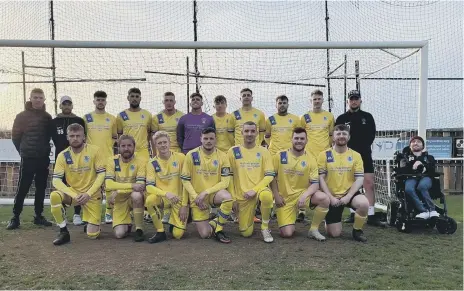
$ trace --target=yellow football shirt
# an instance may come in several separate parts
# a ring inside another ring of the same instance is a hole
[[[351,187],[355,181],[355,177],[363,177],[364,173],[363,162],[360,154],[353,150],[348,148],[346,152],[339,154],[332,148],[318,154],[318,162],[319,174],[326,174],[325,180],[331,193],[335,197],[343,197]]]
[[[106,190],[109,191],[119,190],[118,193],[128,193],[132,192],[132,183],[138,183],[145,184],[146,168],[145,161],[139,158],[135,155],[129,162],[124,162],[119,154],[107,159],[106,168],[106,174],[105,178],[106,182]],[[118,184],[108,184],[108,179],[117,183]]]
[[[234,128],[235,120],[232,114],[226,113],[223,117],[219,117],[215,114],[212,116],[215,122],[216,132],[216,147],[225,153],[234,145]]]
[[[180,118],[185,114],[177,109],[173,115],[169,116],[162,111],[152,117],[152,132],[161,131],[165,131],[169,134],[170,140],[170,147],[171,151],[179,152],[181,151],[178,144],[177,139],[176,131],[178,122]]]
[[[185,181],[189,181],[194,188],[190,189],[186,188],[189,193],[192,201],[198,194],[204,191],[208,192],[210,194],[227,188],[229,184],[229,180],[230,166],[229,161],[225,153],[217,149],[209,155],[204,152],[200,146],[187,153],[185,162],[182,171],[181,178]]]
[[[104,155],[104,159],[113,156],[114,152],[113,146],[114,144],[114,140],[117,139],[117,131],[116,118],[112,115],[106,112],[102,114],[99,114],[95,112],[87,113],[83,118],[85,123],[87,135],[86,142],[93,145],[100,147],[100,152]]]
[[[311,154],[306,152],[301,156],[297,157],[289,150],[285,151],[282,151],[273,156],[273,162],[277,177],[277,182],[280,195],[285,198],[294,195],[299,195],[308,189],[311,184],[319,183],[318,165],[316,159]]]
[[[182,170],[185,157],[182,153],[172,152],[168,160],[164,160],[157,156],[149,160],[146,166],[147,178],[146,182],[147,186],[147,191],[151,194],[160,194],[160,196],[165,196],[169,192],[174,194],[178,196],[178,197],[182,197],[183,191],[182,183],[180,178]],[[153,192],[149,190],[149,186],[157,187]],[[162,190],[159,192],[155,190]]]
[[[282,116],[278,114],[274,114],[266,120],[266,138],[270,138],[269,150],[272,156],[281,151],[284,151],[292,147],[292,133],[293,129],[300,126],[300,118],[293,114],[289,114]]]
[[[248,149],[242,146],[235,146],[230,149],[227,154],[230,162],[233,179],[230,184],[233,184],[235,194],[233,193],[235,200],[246,200],[243,195],[257,186],[266,176],[275,177],[275,172],[273,166],[272,158],[269,152],[266,148],[258,145],[251,149]],[[265,185],[266,188],[269,185]]]
[[[87,193],[94,183],[98,174],[105,172],[105,158],[99,151],[98,147],[93,145],[85,144],[84,147],[80,153],[74,153],[70,146],[67,148],[58,155],[55,165],[53,176],[53,178],[61,179],[65,176],[68,185],[78,193],[86,193],[91,196],[96,193]]]
[[[313,154],[316,159],[320,152],[324,151],[332,146],[332,141],[330,135],[334,128],[335,122],[333,114],[327,111],[322,111],[317,113],[310,111],[301,117],[301,123],[305,128],[307,132],[308,138],[308,142],[306,146],[306,150]]]
[[[117,130],[119,134],[130,135],[135,139],[136,143],[136,152],[143,150],[148,150],[148,137],[151,132],[151,114],[146,110],[142,110],[135,112],[130,111],[126,109],[118,114],[117,119]]]
[[[242,132],[243,124],[248,121],[254,121],[258,126],[259,137],[257,140],[257,145],[261,145],[262,140],[263,141],[265,129],[265,116],[263,112],[255,108],[250,109],[252,110],[245,111],[242,109],[237,110],[233,112],[234,126],[234,142],[235,146],[243,144],[243,137]]]

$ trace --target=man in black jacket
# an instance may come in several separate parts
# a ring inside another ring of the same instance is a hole
[[[20,215],[22,211],[25,197],[28,193],[33,180],[35,180],[35,199],[34,204],[35,210],[34,225],[52,226],[52,223],[46,220],[42,215],[44,206],[45,191],[49,174],[50,154],[50,137],[49,124],[52,118],[45,110],[45,97],[42,89],[36,88],[30,92],[30,101],[26,102],[25,106],[25,110],[17,115],[14,121],[12,132],[12,140],[21,157],[20,173],[18,183],[13,209],[13,217],[8,224],[7,229],[10,230],[20,227]]]
[[[435,172],[435,158],[423,149],[425,144],[423,138],[419,136],[413,136],[410,141],[409,146],[404,148],[399,158],[399,173],[406,174],[424,174],[427,175],[419,178],[410,178],[405,181],[405,192],[411,199],[415,207],[419,212],[416,216],[416,218],[426,219],[439,216],[438,212],[436,211],[434,202],[430,196],[429,191],[432,186],[432,178],[428,175],[433,175]],[[421,198],[419,198],[418,193],[420,194]]]
[[[351,137],[348,143],[348,147],[359,153],[362,157],[364,169],[364,182],[363,186],[366,197],[369,202],[368,218],[367,223],[376,226],[385,226],[386,224],[380,221],[378,217],[375,214],[374,203],[375,205],[374,182],[374,170],[371,147],[376,135],[376,127],[374,119],[371,114],[360,109],[362,101],[360,92],[356,90],[349,91],[348,98],[349,110],[345,113],[339,116],[336,121],[335,125],[344,124],[350,126],[350,133]],[[346,222],[354,222],[354,212],[352,212],[350,218]]]
[[[67,96],[62,96],[60,100],[60,108],[62,113],[58,114],[57,117],[52,120],[51,125],[52,139],[55,146],[55,160],[60,152],[64,150],[69,147],[69,143],[67,139],[67,127],[71,124],[76,123],[82,125],[85,129],[85,124],[83,119],[79,117],[72,113],[73,107],[73,103],[71,97]],[[80,215],[81,211],[81,206],[75,206],[74,208],[73,225],[83,225],[82,219]],[[66,177],[64,177],[63,181],[66,185]]]

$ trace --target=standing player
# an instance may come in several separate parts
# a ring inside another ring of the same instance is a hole
[[[206,128],[211,127],[215,128],[214,120],[213,117],[207,114],[202,111],[203,102],[203,98],[201,94],[197,93],[192,93],[190,97],[190,105],[192,109],[191,112],[181,117],[178,124],[177,129],[177,140],[181,149],[181,151],[185,154],[191,150],[201,145],[201,135],[202,131]]]
[[[236,202],[236,206],[233,211],[239,215],[239,229],[242,236],[247,237],[251,236],[253,232],[253,219],[258,201],[261,202],[261,213],[262,217],[261,230],[265,243],[274,242],[268,226],[273,205],[273,196],[271,191],[268,187],[270,182],[274,179],[275,175],[273,167],[271,155],[267,149],[256,144],[258,133],[258,127],[256,123],[249,121],[243,124],[243,129],[241,135],[244,139],[243,145],[234,146],[228,152],[228,156],[231,166],[231,174],[234,178],[229,185],[230,192]]]
[[[370,113],[361,110],[360,107],[362,102],[360,92],[356,90],[349,91],[348,97],[349,111],[339,116],[336,121],[336,125],[341,124],[347,125],[350,129],[350,133],[351,137],[348,143],[349,148],[353,149],[361,155],[364,167],[364,184],[363,186],[369,203],[368,224],[376,226],[383,226],[387,225],[379,219],[379,217],[375,215],[374,170],[371,147],[376,135],[376,126],[373,117]],[[354,211],[346,222],[354,222]]]
[[[313,107],[312,111],[309,111],[301,117],[301,123],[306,130],[308,137],[308,142],[306,146],[306,151],[313,155],[316,160],[319,153],[331,147],[332,143],[331,137],[335,121],[332,113],[322,109],[322,105],[324,101],[323,92],[319,90],[316,90],[311,93],[311,102]],[[300,211],[297,221],[303,221],[305,218],[305,211]]]
[[[93,102],[95,106],[95,110],[85,115],[84,120],[87,136],[86,142],[89,144],[95,145],[99,147],[105,161],[114,155],[114,151],[113,147],[117,137],[117,131],[116,118],[112,115],[106,112],[105,109],[107,102],[107,94],[103,91],[96,91],[94,94],[94,98]],[[112,223],[112,209],[110,204],[106,203],[105,223]]]
[[[226,154],[216,148],[216,133],[214,128],[205,128],[201,135],[201,146],[189,152],[186,156],[181,177],[185,189],[189,194],[192,217],[201,238],[209,238],[213,232],[218,241],[224,243],[230,243],[230,240],[223,231],[223,227],[230,215],[233,204],[232,195],[226,190],[229,185],[230,164]],[[210,211],[210,207],[215,205],[220,205],[217,218],[208,223]]]
[[[160,209],[172,208],[172,213],[169,218],[168,222],[171,226],[171,231],[174,238],[179,239],[182,237],[186,229],[186,224],[188,216],[188,193],[184,191],[180,177],[185,156],[181,153],[175,152],[170,150],[170,135],[164,131],[158,131],[152,137],[152,144],[156,147],[157,155],[150,160],[146,166],[147,176],[146,182],[148,195],[145,205],[153,220],[157,233],[149,239],[149,243],[157,243],[166,240],[166,235],[161,218],[161,213]]]
[[[152,117],[152,130],[154,134],[158,131],[164,131],[168,133],[170,138],[170,150],[174,152],[181,152],[177,139],[176,132],[178,123],[180,119],[184,114],[184,113],[176,109],[175,106],[176,102],[174,93],[170,92],[164,92],[163,102],[165,109]]]
[[[336,125],[333,133],[334,147],[322,152],[318,155],[318,161],[320,184],[321,189],[329,196],[330,202],[329,211],[325,219],[327,232],[329,236],[336,237],[340,236],[342,228],[341,220],[344,207],[350,207],[356,209],[352,234],[356,241],[366,242],[367,240],[363,234],[362,228],[367,218],[369,203],[365,196],[359,191],[363,184],[363,174],[364,176],[363,162],[360,154],[348,147],[347,144],[350,138],[350,130],[348,126],[344,125]]]
[[[149,135],[151,132],[151,114],[146,110],[140,108],[141,96],[141,91],[137,88],[131,88],[128,92],[127,100],[131,103],[129,108],[119,113],[117,117],[117,130],[119,135],[123,134],[133,136],[136,142],[136,147],[135,151],[136,155],[148,162],[150,157],[149,148]]]
[[[266,121],[266,128],[265,137],[268,142],[269,146],[269,150],[272,156],[281,151],[285,151],[292,147],[292,131],[296,128],[300,126],[300,119],[298,116],[288,113],[288,96],[283,95],[276,97],[276,105],[277,113],[269,117]]]
[[[308,135],[308,142],[305,149],[316,158],[318,157],[319,153],[331,147],[332,143],[331,137],[335,122],[333,114],[322,109],[322,105],[324,101],[323,94],[321,90],[316,90],[311,93],[311,100],[313,109],[305,114],[301,118],[301,123],[305,128]]]
[[[51,124],[52,140],[55,146],[55,161],[60,153],[64,150],[69,147],[69,142],[67,136],[66,130],[69,125],[75,123],[79,124],[85,128],[85,124],[83,119],[79,117],[72,113],[73,107],[73,102],[70,96],[61,96],[59,108],[63,111],[57,115],[52,121]],[[82,225],[83,223],[82,219],[80,215],[81,211],[81,206],[77,204],[74,208],[73,225]],[[63,182],[66,183],[66,177],[63,177]]]
[[[241,94],[242,108],[233,112],[234,117],[235,121],[234,124],[234,128],[235,146],[243,145],[244,139],[242,132],[243,126],[246,122],[250,121],[254,122],[257,126],[257,131],[259,136],[256,142],[259,146],[264,139],[264,135],[266,128],[265,116],[263,112],[257,109],[252,106],[253,97],[252,94],[252,90],[248,88],[243,88],[240,93]]]
[[[104,181],[105,175],[105,164],[102,156],[96,146],[85,144],[84,127],[78,124],[70,124],[67,129],[67,136],[70,146],[59,154],[56,161],[52,182],[55,189],[50,195],[51,212],[56,222],[60,228],[60,232],[57,238],[52,243],[56,245],[60,245],[70,241],[70,236],[66,224],[66,219],[63,204],[68,205],[80,205],[83,209],[83,221],[88,223],[86,229],[89,238],[97,238],[100,233],[101,211],[101,202],[102,198],[101,187]],[[67,185],[61,180],[66,176]]]
[[[123,135],[119,139],[118,146],[119,154],[107,159],[105,184],[106,196],[109,201],[108,203],[113,205],[113,230],[116,238],[123,238],[131,231],[132,219],[130,213],[132,209],[136,230],[134,240],[138,242],[144,241],[143,228],[144,200],[146,161],[134,154],[136,144],[133,136]]]
[[[234,116],[226,112],[227,104],[226,98],[222,95],[219,95],[214,98],[214,105],[216,112],[213,116],[216,128],[216,147],[225,153],[234,145],[234,123],[235,121]]]
[[[273,156],[273,162],[277,177],[271,182],[271,186],[277,208],[277,219],[280,230],[281,237],[291,237],[295,230],[294,226],[299,208],[315,207],[315,212],[312,221],[308,236],[320,241],[325,241],[325,237],[321,235],[318,229],[320,224],[326,216],[330,202],[329,197],[319,190],[319,178],[317,160],[309,153],[305,149],[307,141],[307,135],[304,128],[298,127],[293,130],[292,139],[292,148],[285,151],[281,151],[277,154]]]

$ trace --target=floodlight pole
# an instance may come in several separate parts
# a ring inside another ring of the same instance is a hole
[[[53,86],[54,96],[54,106],[55,114],[57,114],[58,106],[57,107],[58,102],[57,97],[57,88],[56,77],[55,56],[55,48],[52,47],[51,49],[52,75]],[[50,21],[50,26],[51,40],[55,40],[55,31],[54,18],[54,14],[53,1],[50,1],[50,18],[49,23]]]
[[[22,62],[22,76],[23,82],[22,80],[23,88],[23,99],[24,105],[26,102],[26,87],[25,70],[25,55],[24,51],[21,52]]]
[[[330,79],[329,77],[330,73],[330,53],[329,49],[326,49],[326,56],[327,76],[327,80],[326,78],[327,83],[327,87],[328,105],[328,109],[330,113],[332,110],[332,100],[331,96]],[[329,39],[329,24],[328,5],[328,1],[326,0],[325,3],[325,13],[326,33],[326,40],[328,43]]]
[[[425,141],[427,138],[426,134],[427,118],[427,101],[428,79],[428,43],[421,47],[420,54],[420,60],[419,91],[419,95],[418,118],[418,135],[422,137]]]

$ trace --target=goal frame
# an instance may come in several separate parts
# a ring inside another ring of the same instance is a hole
[[[275,49],[296,49],[300,50],[305,49],[407,49],[420,49],[420,55],[419,92],[417,101],[418,107],[418,117],[417,130],[418,134],[426,141],[427,115],[428,66],[428,54],[429,40],[415,41],[320,41],[314,42],[308,41],[286,42],[288,41],[266,42],[250,42],[210,41],[86,41],[64,40],[30,40],[0,39],[0,47],[25,47],[48,48],[57,48],[118,49],[200,49],[204,50],[211,49],[254,49],[272,50]],[[6,199],[0,199],[0,204],[12,204],[13,199],[8,198]],[[25,205],[33,205],[33,199],[25,199]],[[48,198],[44,203],[49,204]]]

